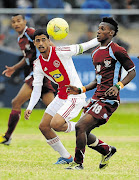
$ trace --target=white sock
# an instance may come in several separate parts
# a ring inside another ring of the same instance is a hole
[[[67,122],[68,126],[67,131],[66,129],[65,133],[68,133],[72,131],[75,131],[75,127],[76,123],[77,122],[69,121]]]
[[[49,145],[56,151],[60,154],[60,156],[65,158],[69,158],[70,156],[69,152],[67,151],[61,142],[58,136],[52,139],[46,140]]]
[[[89,145],[89,146],[96,147],[98,144],[99,141],[96,137],[96,141],[94,143],[90,144]]]

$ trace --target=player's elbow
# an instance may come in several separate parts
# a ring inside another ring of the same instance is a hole
[[[132,80],[136,75],[136,70],[134,69],[130,72],[130,76]]]

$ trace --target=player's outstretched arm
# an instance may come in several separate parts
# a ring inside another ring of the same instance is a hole
[[[96,79],[87,85],[80,88],[76,87],[77,86],[66,85],[68,94],[74,94],[74,95],[83,93],[90,90],[94,89],[97,85],[97,80]]]
[[[66,90],[68,94],[72,94],[76,95],[81,93],[81,92],[80,88],[75,87],[77,86],[66,85],[67,89]]]
[[[13,66],[10,67],[6,65],[5,67],[7,68],[1,73],[4,75],[8,77],[12,77],[10,76],[18,69],[22,67],[26,64],[25,59],[26,58],[22,58],[21,61]]]
[[[98,38],[95,38],[91,40],[90,41],[79,44],[79,54],[84,53],[82,52],[86,51],[91,48],[98,46],[100,44],[97,39]]]
[[[96,88],[97,84],[97,80],[95,78],[95,80],[91,82],[87,85],[85,86],[86,90],[87,91],[91,90],[95,88]]]
[[[41,95],[42,86],[34,86],[33,89],[29,103],[29,104],[24,114],[24,118],[27,120],[28,120],[31,114],[33,109],[39,100]]]

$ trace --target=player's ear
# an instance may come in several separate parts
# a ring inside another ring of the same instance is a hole
[[[24,18],[24,24],[27,24],[27,22]]]
[[[115,31],[113,30],[111,30],[110,33],[111,36],[114,36]]]

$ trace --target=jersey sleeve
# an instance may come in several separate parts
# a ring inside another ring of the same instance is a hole
[[[33,75],[34,79],[33,82],[33,86],[42,86],[43,85],[43,81],[44,75],[42,71],[41,66],[39,62],[39,60],[35,60],[37,61],[34,61],[33,66]]]
[[[34,28],[28,28],[27,34],[29,35],[32,40],[33,38],[33,37],[35,30]]]
[[[39,100],[41,95],[42,86],[34,86],[31,96],[27,109],[29,110],[33,110],[33,109]]]
[[[75,44],[77,45],[62,46],[60,46],[56,47],[56,52],[61,55],[64,56],[71,57],[78,54],[79,52],[79,45]]]
[[[129,56],[128,55],[126,51],[123,47],[119,47],[117,51],[116,49],[114,56],[115,54],[116,59],[119,61],[126,71],[128,71],[128,72],[135,68],[135,66],[133,62]]]
[[[42,88],[44,75],[43,74],[41,71],[39,64],[39,60],[37,59],[38,60],[34,61],[33,72],[33,78],[34,76],[33,85],[34,86],[33,89],[29,103],[28,107],[27,108],[27,109],[32,110],[39,100],[40,96],[41,96],[41,92]]]
[[[95,38],[91,40],[80,44],[78,44],[67,46],[57,47],[56,50],[58,50],[62,52],[65,56],[71,56],[81,54],[89,49],[93,48],[94,47],[95,47],[100,44],[97,39],[98,38]]]

